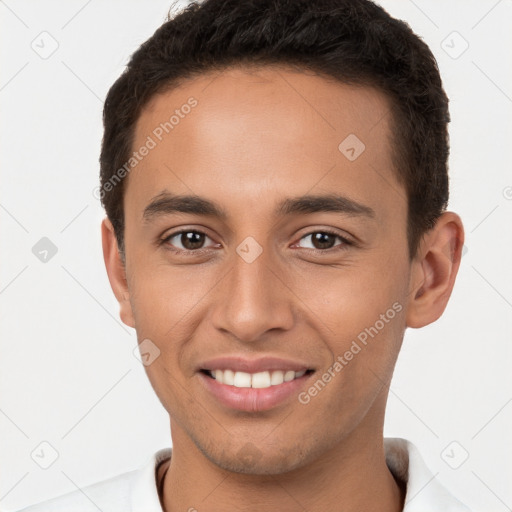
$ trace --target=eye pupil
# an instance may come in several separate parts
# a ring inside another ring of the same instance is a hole
[[[181,234],[181,242],[184,248],[192,250],[195,249],[200,248],[204,241],[204,234],[190,231],[191,232],[185,232]]]
[[[329,233],[317,232],[312,235],[312,241],[314,246],[318,249],[327,249],[333,247],[334,239],[335,241],[335,236]]]

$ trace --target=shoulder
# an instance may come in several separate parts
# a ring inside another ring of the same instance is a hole
[[[18,512],[97,512],[101,510],[112,512],[118,512],[130,510],[130,491],[132,483],[137,476],[140,470],[134,470],[94,484],[85,487],[28,507]]]
[[[168,448],[164,448],[155,453],[148,461],[145,466],[81,488],[43,502],[25,508],[17,512],[99,512],[127,512],[131,510],[144,510],[148,512],[161,512],[155,476],[155,470],[161,462],[170,458],[172,450]]]

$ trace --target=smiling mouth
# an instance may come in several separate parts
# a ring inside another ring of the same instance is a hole
[[[230,370],[229,369],[223,370],[219,369],[213,370],[202,369],[201,372],[219,383],[238,388],[246,388],[265,389],[298,379],[315,371],[311,369],[298,371],[288,370],[280,370],[266,371],[254,373],[250,373]]]

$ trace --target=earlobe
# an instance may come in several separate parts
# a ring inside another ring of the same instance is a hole
[[[105,218],[101,224],[103,255],[107,273],[111,287],[120,306],[120,317],[123,322],[130,327],[135,328],[135,324],[131,304],[129,298],[129,294],[126,276],[125,266],[121,258],[113,226],[109,219]]]
[[[433,227],[424,237],[413,262],[412,267],[407,316],[407,327],[420,328],[437,320],[444,311],[452,291],[460,264],[464,239],[464,232],[462,222],[459,216],[452,212],[444,212]]]

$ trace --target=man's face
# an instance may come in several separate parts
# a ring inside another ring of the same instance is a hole
[[[161,353],[145,370],[164,407],[170,414],[174,446],[189,442],[219,467],[240,472],[280,473],[309,464],[345,443],[364,443],[381,435],[387,388],[404,333],[410,271],[406,234],[407,214],[406,193],[395,177],[391,161],[389,104],[381,93],[370,88],[348,86],[281,68],[265,68],[258,70],[237,69],[202,76],[152,99],[138,121],[133,148],[135,152],[152,138],[155,145],[129,175],[124,197],[126,270],[130,309],[123,317],[136,328],[139,342],[149,338]],[[189,194],[214,204],[225,216],[174,210],[169,198]],[[345,198],[328,208],[317,202],[293,203],[303,196]],[[231,382],[229,369],[243,373],[231,377],[235,383],[262,387],[239,387],[214,380],[207,371],[228,370],[216,375]],[[294,380],[282,382],[279,371],[294,371],[309,370]],[[183,107],[191,96],[198,102],[191,108]],[[177,109],[171,128],[162,129]]]

